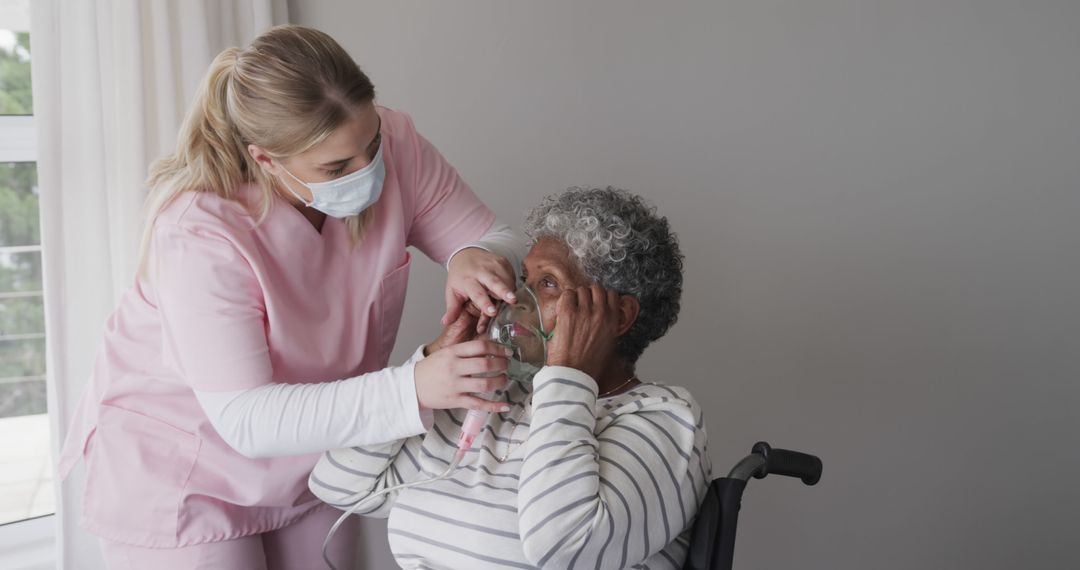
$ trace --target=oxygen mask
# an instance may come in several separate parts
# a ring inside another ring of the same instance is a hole
[[[528,286],[523,286],[515,292],[517,302],[500,304],[496,315],[489,324],[489,339],[512,349],[507,375],[510,380],[527,381],[546,363],[546,344],[552,335],[545,329],[539,303],[535,294]]]

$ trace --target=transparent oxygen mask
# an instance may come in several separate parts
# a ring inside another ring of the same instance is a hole
[[[510,359],[507,375],[509,380],[528,381],[545,364],[547,355],[546,346],[552,335],[545,329],[539,303],[535,294],[528,286],[523,286],[515,292],[517,302],[500,304],[497,314],[489,324],[489,339],[514,350]]]

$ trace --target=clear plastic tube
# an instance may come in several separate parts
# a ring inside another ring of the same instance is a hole
[[[458,466],[462,460],[468,447],[461,448],[459,443],[459,448],[454,457],[444,472],[432,478],[397,485],[372,493],[366,491],[349,497],[349,501],[356,501],[332,526],[322,546],[322,558],[330,570],[338,570],[328,557],[327,550],[328,546],[336,532],[346,519],[354,514],[357,508],[368,499],[408,488],[432,483],[449,477]],[[472,439],[468,442],[471,446]]]

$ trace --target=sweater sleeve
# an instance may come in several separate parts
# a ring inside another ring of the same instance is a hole
[[[372,497],[371,494],[390,487],[417,480],[423,472],[420,462],[420,453],[425,437],[424,433],[381,444],[364,444],[325,451],[309,477],[309,489],[324,502],[346,511],[358,502],[367,501],[354,512],[358,514],[380,518],[387,518],[399,492]],[[409,361],[413,363],[423,358],[422,345]],[[425,412],[424,424],[430,428],[433,422],[432,412]],[[434,413],[450,413],[445,410]]]
[[[419,479],[423,471],[420,464],[421,450],[425,436],[422,434],[382,445],[370,445],[336,449],[325,452],[318,462],[309,478],[309,487],[313,494],[328,504],[343,510],[351,509],[357,502],[364,502],[354,513],[383,519],[388,516],[400,491],[372,497],[378,491]]]
[[[628,404],[634,408],[600,423],[596,418],[597,386],[593,379],[581,371],[562,367],[545,367],[534,377],[533,415],[520,482],[518,501],[522,545],[527,559],[540,568],[590,567],[623,568],[638,564],[665,547],[691,525],[698,499],[704,492],[708,478],[704,447],[704,429],[695,403],[673,390],[670,397],[642,398]]]

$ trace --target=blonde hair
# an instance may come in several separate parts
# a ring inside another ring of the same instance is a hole
[[[261,191],[261,200],[248,207],[258,224],[268,215],[280,182],[263,171],[246,149],[250,143],[260,146],[277,159],[301,153],[324,140],[354,113],[357,106],[374,102],[374,86],[344,49],[326,33],[302,26],[288,25],[275,27],[260,35],[246,49],[227,48],[213,60],[196,94],[194,102],[181,127],[175,152],[151,164],[145,226],[140,247],[140,271],[144,271],[157,215],[184,191],[210,192],[227,199],[234,199],[241,184],[255,184]],[[359,243],[371,218],[370,207],[360,215],[344,219],[354,244]]]

